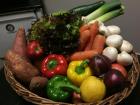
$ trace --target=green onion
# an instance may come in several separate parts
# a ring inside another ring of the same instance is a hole
[[[122,5],[122,8],[118,9],[108,12],[103,15],[99,17],[94,20],[90,21],[89,24],[95,22],[96,21],[105,22],[112,19],[113,18],[117,17],[123,14],[124,14],[124,9]]]
[[[118,7],[120,7],[121,3],[121,1],[119,0],[113,0],[110,2],[106,3],[102,6],[88,15],[85,17],[84,16],[84,21],[87,23],[105,14],[106,13],[115,9]]]

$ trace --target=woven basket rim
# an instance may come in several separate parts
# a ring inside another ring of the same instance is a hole
[[[69,104],[69,105],[72,103],[56,102],[55,102],[49,99],[45,98],[42,97],[30,91],[26,88],[18,81],[15,78],[12,72],[8,67],[6,63],[6,60],[4,64],[4,68],[5,76],[7,81],[13,89],[18,95],[23,97],[26,101],[39,105],[56,104]],[[117,104],[129,96],[133,90],[137,83],[139,76],[140,71],[140,67],[139,63],[138,58],[135,52],[132,53],[133,59],[133,66],[130,71],[129,69],[128,76],[129,74],[129,79],[131,82],[131,83],[130,87],[126,87],[123,91],[116,93],[111,96],[108,97],[96,104],[94,105],[113,105]],[[84,104],[84,105],[88,105],[92,104],[92,105],[95,103],[79,103],[79,105]]]

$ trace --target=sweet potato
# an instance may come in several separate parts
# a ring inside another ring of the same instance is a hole
[[[15,38],[13,42],[12,50],[16,53],[19,54],[19,55],[24,57],[27,58],[26,47],[27,44],[26,41],[25,29],[21,26],[18,30],[16,34]]]
[[[29,83],[33,77],[39,75],[39,73],[38,69],[37,69],[27,60],[23,57],[11,50],[10,50],[6,53],[5,57],[5,61],[6,60],[11,70],[15,76],[16,77],[20,80],[26,83]]]

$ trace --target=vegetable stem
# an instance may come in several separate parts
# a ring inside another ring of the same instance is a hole
[[[119,9],[117,9],[104,14],[105,15],[103,15],[99,17],[94,20],[90,21],[89,24],[92,23],[94,23],[96,21],[103,22],[107,22],[105,21],[111,20],[111,19],[121,15],[124,14],[124,10],[121,8]]]
[[[76,67],[75,71],[77,74],[81,74],[85,72],[86,67],[88,66],[88,62],[90,62],[88,60],[84,60],[83,62],[82,60],[82,63]]]
[[[76,93],[80,93],[80,88],[79,88],[74,85],[70,84],[61,84],[60,87],[62,88],[66,88],[64,89],[68,88],[67,89],[75,91]]]
[[[84,22],[88,23],[89,22],[92,20],[93,20],[101,16],[106,13],[115,9],[118,7],[120,7],[121,3],[120,0],[113,0],[110,2],[106,3],[102,6],[88,15],[85,17],[84,18]]]

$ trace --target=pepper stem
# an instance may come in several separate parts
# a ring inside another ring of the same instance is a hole
[[[41,48],[37,47],[36,46],[35,51],[39,51],[39,49]]]
[[[60,88],[61,87],[67,89],[65,90],[75,91],[76,93],[80,93],[80,88],[77,87],[71,84],[61,84]]]
[[[56,67],[57,65],[57,60],[50,60],[47,65],[48,69],[50,70]]]
[[[80,65],[76,67],[75,71],[77,74],[81,74],[85,72],[85,68],[88,66],[89,60],[84,60]]]

